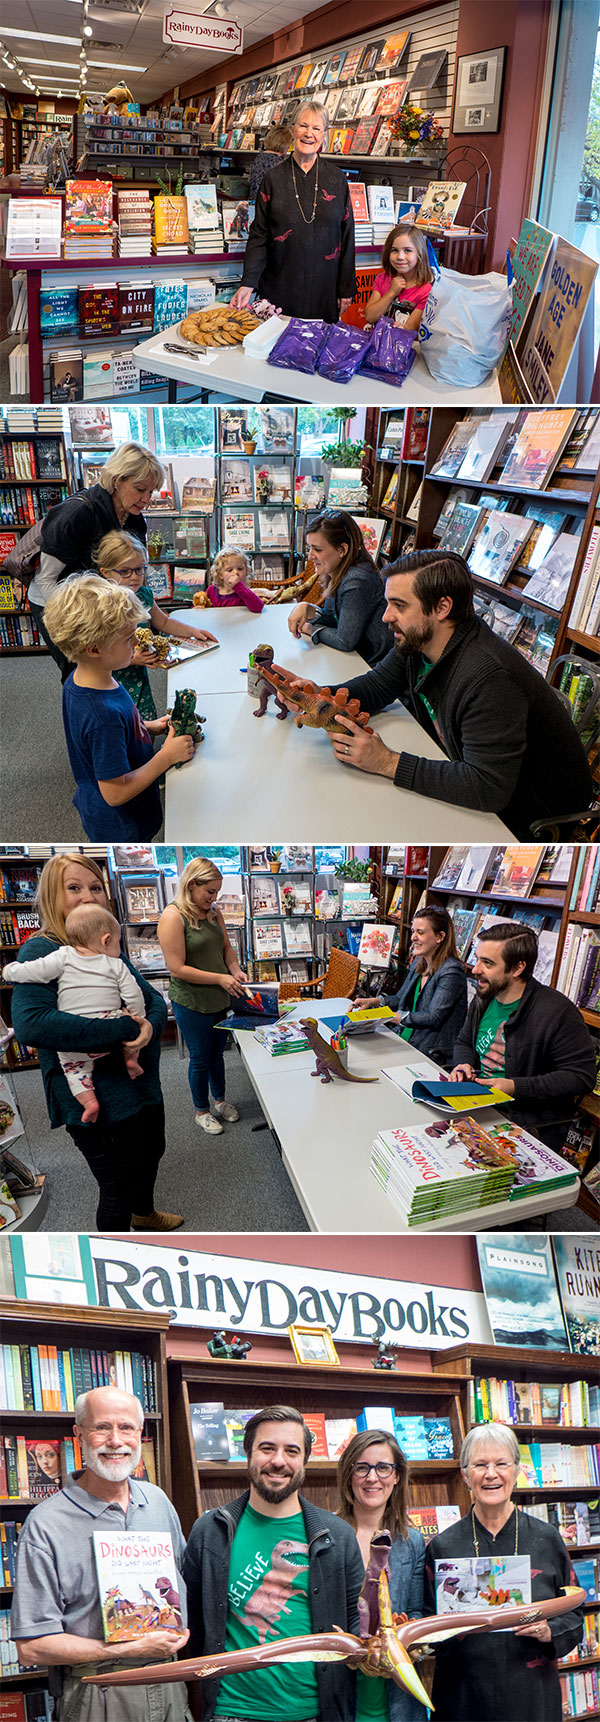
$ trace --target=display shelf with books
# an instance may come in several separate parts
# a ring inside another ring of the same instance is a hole
[[[446,408],[432,413],[434,432],[429,438],[415,543],[417,550],[436,545],[464,555],[472,572],[479,608],[492,628],[511,643],[550,680],[555,658],[566,650],[567,620],[584,577],[589,600],[595,591],[592,555],[600,538],[593,533],[598,509],[598,479],[585,465],[585,448],[595,450],[600,424],[599,410],[502,408],[489,413],[451,414]]]
[[[600,845],[574,848],[553,973],[553,984],[576,1004],[589,1027],[597,1033],[600,1028]],[[594,1106],[591,1110],[594,1117],[598,1117],[598,1108]]]
[[[317,879],[314,850],[310,848],[303,854],[290,849],[258,845],[241,851],[241,875],[244,895],[246,947],[252,981],[291,979],[291,968],[299,966],[300,978],[311,979],[315,971],[317,940],[315,909]]]
[[[47,651],[28,606],[25,587],[1,570],[4,560],[17,546],[21,536],[43,519],[48,509],[66,498],[71,493],[71,478],[66,440],[63,432],[46,433],[41,427],[24,432],[3,428],[0,434],[0,653],[38,653]]]
[[[380,412],[378,418],[376,463],[370,505],[373,514],[384,518],[389,523],[381,544],[381,555],[385,561],[391,561],[400,554],[404,554],[414,540],[419,511],[422,476],[431,420],[431,410],[427,408],[410,408],[402,412],[391,409]]]
[[[298,458],[296,409],[292,408],[227,408],[218,408],[218,443],[220,458],[217,463],[217,494],[215,512],[218,549],[239,549],[250,558],[252,572],[251,584],[261,586],[275,584],[294,573],[296,542],[296,524],[301,518],[298,508],[297,476]]]
[[[0,1442],[0,1518],[6,1526],[23,1522],[32,1507],[62,1486],[80,1458],[72,1433],[75,1395],[95,1385],[116,1383],[138,1393],[146,1409],[141,1473],[171,1493],[171,1473],[166,1348],[169,1314],[147,1310],[146,1314],[112,1312],[105,1308],[42,1302],[3,1295],[2,1300],[2,1343],[0,1349],[0,1401],[3,1432]],[[3,1590],[8,1601],[12,1590],[16,1534],[1,1539]],[[14,1690],[14,1680],[43,1682],[44,1668],[6,1673],[3,1665],[0,1687]],[[93,1273],[88,1256],[82,1274]],[[13,1248],[18,1247],[24,1252],[26,1245],[16,1238]],[[74,1264],[74,1277],[81,1276],[82,1266]],[[24,1279],[24,1254],[20,1272]]]
[[[443,1382],[403,1361],[402,1371],[381,1377],[359,1363],[347,1366],[341,1353],[340,1366],[326,1370],[281,1361],[273,1347],[273,1357],[260,1361],[247,1359],[242,1373],[237,1363],[215,1362],[203,1354],[194,1360],[189,1356],[169,1363],[170,1418],[173,1443],[178,1455],[174,1500],[186,1534],[200,1512],[218,1505],[226,1505],[244,1489],[246,1470],[241,1439],[246,1414],[274,1402],[275,1397],[302,1410],[315,1434],[315,1456],[309,1460],[303,1492],[318,1505],[334,1512],[337,1506],[336,1472],[338,1456],[363,1410],[372,1416],[374,1406],[387,1415],[387,1428],[395,1428],[394,1417],[443,1419],[442,1456],[411,1461],[411,1504],[415,1509],[456,1504],[465,1512],[468,1500],[458,1465],[458,1455],[464,1431],[463,1384],[458,1376]]]

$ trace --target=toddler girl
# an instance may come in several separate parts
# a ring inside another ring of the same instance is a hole
[[[417,330],[434,278],[428,255],[426,234],[413,225],[399,224],[388,235],[382,252],[382,268],[375,279],[372,292],[365,311],[366,324],[374,324],[382,316],[387,315],[397,324],[409,330]]]
[[[212,643],[216,638],[206,631],[184,623],[166,615],[159,607],[150,588],[145,583],[147,556],[144,545],[124,530],[113,530],[101,539],[94,556],[97,570],[104,578],[125,587],[135,593],[148,610],[148,623],[156,632],[184,639]],[[156,663],[156,656],[152,649],[138,646],[129,665],[125,669],[114,672],[114,677],[128,692],[145,720],[154,720],[157,715],[146,666]]]
[[[254,613],[260,613],[265,604],[257,591],[250,589],[247,583],[251,574],[249,560],[242,551],[224,548],[214,559],[211,570],[212,580],[207,589],[207,597],[211,605],[217,607],[244,606]]]
[[[65,929],[69,943],[39,959],[7,963],[2,976],[12,984],[58,981],[58,1010],[76,1016],[109,1018],[123,1014],[122,1005],[135,1018],[144,1020],[146,1015],[143,994],[133,975],[121,958],[121,928],[115,916],[97,904],[80,904],[65,917]],[[95,1059],[107,1053],[59,1052],[58,1057],[71,1092],[82,1106],[81,1123],[96,1123],[99,1112],[99,1102],[94,1089],[93,1072]],[[128,1073],[132,1080],[143,1074],[136,1052],[124,1043],[123,1052]],[[132,1019],[132,1040],[137,1037],[137,1025]]]

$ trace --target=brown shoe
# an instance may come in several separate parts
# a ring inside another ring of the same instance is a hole
[[[133,1230],[148,1231],[171,1231],[179,1228],[183,1223],[183,1216],[179,1214],[154,1210],[147,1216],[132,1215],[131,1224]]]

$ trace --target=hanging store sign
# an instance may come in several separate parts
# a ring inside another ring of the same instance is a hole
[[[231,55],[240,55],[243,51],[243,29],[233,20],[208,19],[195,11],[175,5],[166,5],[163,20],[163,40],[179,47],[192,47],[196,49],[206,49]]]

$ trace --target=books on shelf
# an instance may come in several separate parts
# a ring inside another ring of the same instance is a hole
[[[529,600],[537,598],[558,612],[562,610],[565,603],[580,543],[579,537],[573,534],[560,533],[528,581],[525,590]]]
[[[510,845],[505,849],[490,887],[492,895],[514,896],[524,898],[530,894],[541,866],[546,846],[542,844],[530,844],[528,845]]]
[[[358,953],[361,964],[364,968],[387,970],[390,961],[396,929],[383,923],[370,922],[364,924],[362,929]]]
[[[196,1457],[197,1461],[208,1460],[228,1461],[229,1457],[229,1447],[223,1402],[193,1403],[190,1407],[190,1421]]]
[[[457,502],[452,510],[439,539],[440,547],[451,552],[459,554],[466,558],[485,513],[479,505]]]
[[[423,198],[416,222],[417,226],[448,228],[454,224],[467,182],[434,180],[430,182]]]
[[[524,517],[508,511],[499,511],[494,509],[486,518],[468,556],[468,565],[475,576],[500,584],[506,580],[517,559],[521,547],[531,530],[531,521]]]
[[[258,525],[260,548],[264,550],[274,550],[289,549],[290,539],[290,516],[282,510],[258,508]]]
[[[246,199],[240,199],[236,203],[224,204],[222,212],[224,241],[230,254],[240,254],[245,251],[250,228],[254,219],[255,205]]]
[[[252,509],[244,510],[226,506],[222,508],[223,549],[255,550],[255,517]],[[286,538],[286,547],[289,542]]]
[[[217,187],[215,182],[205,184],[194,182],[185,185],[185,195],[187,206],[189,237],[201,233],[208,233],[214,238],[221,228],[219,208],[217,198]]]
[[[470,443],[479,425],[487,415],[480,413],[469,413],[462,419],[457,420],[438,457],[432,466],[430,476],[451,479],[456,478]]]
[[[148,1354],[120,1349],[110,1353],[106,1349],[75,1346],[66,1349],[53,1344],[4,1343],[0,1347],[0,1409],[43,1412],[74,1412],[77,1395],[93,1387],[114,1385],[136,1394],[147,1412],[157,1410],[157,1386],[155,1363]]]
[[[182,278],[174,278],[170,280],[160,280],[155,284],[153,332],[161,332],[178,324],[187,315],[188,301],[188,290],[186,281]]]
[[[155,290],[157,295],[159,290],[150,279],[146,281],[126,282],[120,284],[118,290],[118,325],[121,332],[126,333],[152,329],[154,320]]]
[[[371,557],[376,561],[378,556],[387,522],[377,517],[366,517],[353,514],[354,520],[360,528],[365,548]]]
[[[179,254],[188,250],[188,221],[186,197],[158,195],[154,199],[154,222],[155,226],[153,248],[157,255]]]
[[[487,418],[479,422],[466,451],[458,472],[459,479],[468,482],[486,483],[499,459],[517,415],[517,410],[505,411],[498,409]]]
[[[580,1008],[596,1013],[600,1012],[600,931],[593,926],[587,927],[571,922],[567,928],[556,985],[559,990]]]
[[[330,475],[328,499],[328,507],[334,509],[348,508],[353,510],[360,506],[366,506],[368,502],[368,493],[362,478],[360,467],[353,468],[340,466],[330,468]],[[342,444],[340,452],[344,453]]]
[[[569,617],[569,623],[572,628],[593,638],[600,632],[600,523],[596,523],[592,527]]]
[[[600,902],[600,845],[594,844],[579,849],[569,905],[570,911],[590,912],[595,910]]]
[[[544,490],[548,485],[553,472],[567,443],[577,415],[576,407],[528,411],[502,472],[501,478],[502,486],[535,490]]]
[[[299,956],[312,954],[312,935],[310,922],[302,919],[287,918],[283,924],[283,932],[285,944],[285,951],[287,956]]]
[[[564,1383],[544,1383],[474,1376],[469,1385],[469,1421],[477,1424],[498,1421],[516,1426],[538,1426],[546,1424],[564,1429],[597,1426],[600,1418],[600,1389],[597,1384],[581,1380]],[[580,1527],[582,1541],[590,1541],[589,1536],[583,1536],[584,1525]],[[575,1536],[568,1539],[574,1541],[581,1540]]]

